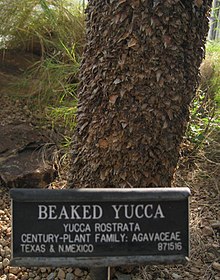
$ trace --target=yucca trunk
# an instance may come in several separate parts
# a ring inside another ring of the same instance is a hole
[[[78,110],[77,127],[74,137],[74,148],[70,187],[89,187],[93,188],[106,187],[138,187],[171,186],[175,169],[178,161],[180,144],[184,135],[189,117],[189,105],[195,93],[198,82],[199,67],[204,55],[204,48],[208,27],[208,21],[207,17],[211,0],[153,0],[94,0],[89,2],[87,12],[87,42],[81,67]]]

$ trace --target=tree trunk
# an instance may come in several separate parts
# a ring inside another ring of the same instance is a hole
[[[208,39],[211,40],[218,40],[220,38],[219,34],[220,35],[220,1],[218,0],[213,0],[212,7],[211,15],[210,20],[210,27],[208,35]]]
[[[89,187],[93,188],[108,187],[170,187],[179,157],[179,149],[189,118],[189,105],[195,93],[198,82],[199,67],[204,55],[205,40],[208,30],[208,13],[212,0],[99,0],[89,1],[87,12],[87,42],[81,67],[78,110],[78,123],[74,138],[74,148],[71,174],[70,187]]]

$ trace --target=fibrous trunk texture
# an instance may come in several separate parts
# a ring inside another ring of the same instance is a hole
[[[70,187],[137,187],[170,186],[179,156],[179,147],[186,128],[189,115],[189,105],[195,93],[198,82],[199,67],[204,55],[204,46],[208,28],[208,13],[211,0],[153,0],[94,0],[89,2],[87,13],[87,42],[81,67],[78,112],[78,123],[74,138],[74,148],[71,174]]]

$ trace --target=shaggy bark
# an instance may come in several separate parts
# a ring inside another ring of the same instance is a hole
[[[195,93],[198,82],[199,67],[204,55],[204,48],[208,27],[207,15],[211,4],[211,0],[153,0],[97,0],[89,2],[87,13],[87,42],[81,67],[77,127],[74,137],[74,148],[71,174],[70,187],[141,187],[160,186],[167,187],[171,185],[174,173],[179,157],[179,148],[186,128],[189,115],[189,105]]]

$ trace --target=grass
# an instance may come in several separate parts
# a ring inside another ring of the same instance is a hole
[[[0,31],[0,35],[2,39],[2,47],[9,49],[17,49],[27,51],[31,51],[43,55],[53,54],[63,50],[63,44],[70,50],[74,45],[77,55],[81,55],[82,47],[84,43],[84,14],[82,6],[79,5],[77,1],[63,0],[56,1],[42,0],[20,0],[22,1],[12,0],[10,1],[4,0],[0,2],[0,16],[1,20]]]
[[[220,42],[208,42],[207,47],[207,61],[210,61],[213,66],[213,76],[212,74],[209,80],[209,90],[214,99],[214,100],[216,104],[217,113],[220,113]]]
[[[39,60],[24,72],[20,82],[14,85],[19,94],[20,98],[24,98],[29,107],[33,111],[39,111],[43,119],[47,119],[54,126],[58,125],[63,127],[71,133],[75,125],[76,99],[76,92],[78,81],[78,72],[84,43],[85,21],[84,9],[85,7],[85,1],[59,0],[60,1],[42,0],[12,0],[10,1],[4,0],[0,2],[0,15],[2,24],[0,26],[0,48],[6,51],[17,49],[19,52],[32,53]]]
[[[220,64],[220,43],[212,42],[208,42],[206,47],[207,51],[206,58],[203,62],[201,66],[201,83],[196,95],[192,103],[191,110],[191,120],[189,124],[186,136],[189,141],[194,145],[194,150],[197,150],[212,141],[212,137],[214,137],[219,134],[220,130]]]

